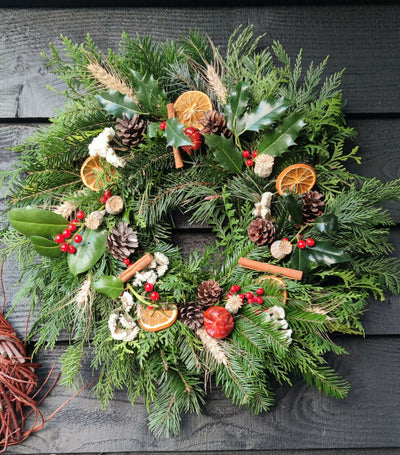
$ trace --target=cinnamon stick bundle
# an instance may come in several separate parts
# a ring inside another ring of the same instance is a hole
[[[241,267],[253,270],[255,271],[266,272],[273,274],[277,274],[291,279],[297,280],[301,280],[303,275],[303,271],[273,265],[268,263],[264,263],[246,258],[245,257],[241,257],[238,262]]]

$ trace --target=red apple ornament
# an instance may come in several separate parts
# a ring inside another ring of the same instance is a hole
[[[215,306],[207,309],[204,314],[204,327],[208,335],[216,339],[221,339],[225,338],[233,331],[234,327],[234,321],[231,313],[224,307],[219,307]]]

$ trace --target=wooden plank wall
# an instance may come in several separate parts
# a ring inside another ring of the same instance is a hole
[[[363,5],[318,6],[312,5],[193,9],[175,8],[0,9],[0,169],[9,169],[13,160],[7,148],[19,143],[47,120],[63,102],[58,95],[45,88],[49,83],[58,90],[63,87],[47,70],[39,52],[47,51],[49,40],[60,46],[59,34],[81,43],[88,31],[102,49],[117,48],[122,30],[132,34],[151,32],[157,39],[176,38],[195,26],[208,33],[218,45],[224,46],[229,35],[240,24],[254,24],[256,33],[268,32],[264,45],[279,39],[293,58],[303,46],[305,63],[322,60],[327,54],[331,56],[328,67],[329,73],[346,67],[343,90],[349,123],[359,131],[358,143],[364,162],[357,172],[386,180],[400,177],[399,154],[400,135],[399,84],[400,62],[400,6],[367,2]],[[270,413],[257,416],[233,407],[217,389],[211,393],[202,416],[184,416],[181,435],[167,440],[154,438],[146,429],[146,412],[141,401],[132,409],[122,390],[106,411],[101,410],[98,402],[86,391],[64,408],[38,433],[23,443],[10,449],[8,453],[188,453],[242,453],[336,455],[400,454],[400,314],[399,297],[389,296],[384,303],[372,301],[364,317],[366,338],[337,336],[337,341],[348,349],[349,355],[331,358],[331,363],[354,384],[347,400],[339,401],[327,398],[298,380],[293,388],[277,387],[277,404]],[[210,241],[210,232],[178,225],[173,238],[187,252]],[[47,416],[70,396],[71,392],[58,385],[41,408]],[[44,364],[40,374],[45,377],[52,363],[57,362],[65,347],[65,340],[61,340],[53,352],[41,352],[37,359]],[[10,261],[6,268],[5,279],[8,299],[12,298],[18,285],[15,265]],[[9,317],[20,335],[24,334],[27,308],[22,305]],[[397,226],[392,233],[396,256],[400,254],[400,232]],[[400,222],[400,206],[392,203],[391,208],[396,222]],[[88,357],[84,370],[84,380],[91,379]]]

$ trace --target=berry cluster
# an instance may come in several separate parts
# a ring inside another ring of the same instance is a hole
[[[158,301],[160,298],[160,296],[158,292],[154,291],[154,285],[150,283],[146,283],[144,287],[144,289],[146,292],[150,292],[150,299],[154,302]],[[151,306],[148,306],[149,309],[153,309],[155,307]]]
[[[104,193],[104,195],[99,199],[102,204],[105,204],[110,197],[112,196],[112,192],[109,190],[105,190]]]
[[[254,296],[251,292],[247,292],[246,294],[241,293],[239,296],[242,300],[247,299],[247,303],[249,304],[258,303],[256,304],[261,304],[263,303],[263,299],[261,296],[264,292],[263,288],[259,287],[256,291],[257,296]],[[230,291],[227,295],[227,299],[231,298],[233,295],[240,291],[240,286],[238,285],[235,285],[231,286]]]
[[[249,167],[253,166],[254,162],[253,159],[255,159],[256,158],[258,153],[257,151],[253,151],[252,155],[249,151],[245,150],[242,153],[243,158],[246,160],[246,165]]]
[[[309,238],[305,240],[304,239],[300,239],[297,244],[298,248],[301,249],[305,249],[307,246],[311,248],[315,245],[315,241],[313,238]]]
[[[82,237],[80,234],[76,234],[72,240],[72,233],[77,230],[77,226],[85,217],[84,211],[78,211],[76,214],[76,218],[69,225],[62,233],[55,236],[55,242],[60,244],[60,248],[62,252],[66,252],[70,254],[76,254],[76,247],[69,242],[73,241],[78,244],[82,242]]]

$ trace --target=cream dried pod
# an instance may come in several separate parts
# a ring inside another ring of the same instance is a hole
[[[123,199],[119,196],[115,195],[116,196],[112,196],[108,199],[107,200],[105,205],[105,209],[108,213],[112,215],[116,215],[122,212],[124,205]]]
[[[268,154],[261,154],[256,157],[254,171],[256,175],[266,178],[270,176],[272,172],[274,163],[274,157]]]
[[[270,250],[272,255],[275,259],[281,259],[292,252],[292,244],[287,240],[277,240],[271,244]]]

